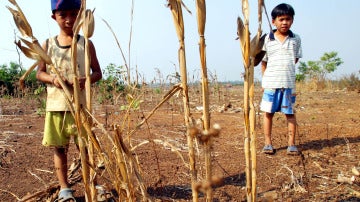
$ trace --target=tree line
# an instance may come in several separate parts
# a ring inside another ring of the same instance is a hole
[[[45,86],[45,85],[36,79],[36,71],[31,72],[29,76],[25,80],[26,91],[20,91],[19,81],[20,77],[26,72],[19,63],[11,62],[7,65],[7,64],[0,65],[0,97],[8,96],[11,97],[20,97],[24,95],[24,92],[33,93],[39,92],[40,88],[42,92]],[[312,61],[300,62],[296,76],[296,82],[306,82],[310,80],[322,82],[328,79],[328,75],[334,72],[343,62],[341,58],[339,57],[337,52],[333,51],[324,53],[318,60]],[[114,64],[109,64],[103,71],[104,76],[102,80],[96,84],[100,94],[100,103],[106,100],[113,100],[113,92],[119,93],[124,90],[124,75],[126,72],[123,66],[118,66]],[[360,84],[359,77],[360,71],[356,74],[354,73],[347,77],[341,79],[346,87],[359,90],[360,88]]]

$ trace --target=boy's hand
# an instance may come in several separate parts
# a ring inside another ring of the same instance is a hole
[[[86,77],[80,77],[78,80],[80,88],[80,90],[82,90],[86,87],[85,86]],[[66,80],[66,84],[68,84],[68,85],[73,87],[74,84],[73,81]]]
[[[56,76],[54,76],[52,82],[53,85],[58,88],[62,89],[62,87],[60,83],[59,78]],[[68,84],[67,80],[63,77],[61,77],[61,80],[65,82],[65,84]]]

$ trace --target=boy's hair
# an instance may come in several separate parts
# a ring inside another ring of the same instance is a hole
[[[81,5],[81,0],[51,0],[51,8],[53,13],[57,10],[65,10],[80,9]]]
[[[291,16],[293,19],[293,17],[295,14],[295,12],[292,6],[288,4],[284,3],[278,5],[272,10],[271,15],[273,20],[277,19],[275,18],[279,16],[287,15]]]

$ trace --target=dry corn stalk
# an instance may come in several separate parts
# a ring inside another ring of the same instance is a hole
[[[246,191],[247,201],[251,201],[251,178],[250,157],[250,145],[249,140],[250,136],[249,131],[250,131],[249,118],[249,79],[248,81],[249,75],[248,66],[250,61],[246,58],[248,57],[249,46],[247,45],[250,40],[249,41],[249,36],[250,35],[247,34],[243,35],[243,39],[244,40],[240,40],[243,54],[243,58],[245,70],[244,79],[244,122],[245,126],[244,135],[244,145],[245,159],[246,165],[245,169],[246,177]],[[242,22],[240,18],[238,18],[238,31],[240,38],[241,39],[242,37],[240,33],[248,33],[248,25],[244,26],[242,30],[241,28]]]
[[[120,128],[116,127],[116,133],[115,140],[119,150],[120,148],[122,155],[126,156],[125,162],[131,162],[129,164],[132,169],[132,172],[128,171],[126,172],[129,173],[134,173],[136,177],[139,184],[140,190],[143,196],[143,201],[145,201],[149,200],[148,196],[144,182],[140,173],[140,167],[132,152],[126,147],[120,132]],[[128,178],[127,185],[127,186],[131,186],[127,189],[131,191],[128,193],[129,198],[127,199],[136,199],[135,193],[135,189],[133,187],[133,182],[131,178]],[[131,176],[125,174],[124,172],[125,176],[122,177],[128,176],[126,177],[131,177]],[[121,168],[125,169],[125,166]]]
[[[81,6],[79,13],[73,28],[74,35],[76,36],[79,32],[81,28],[83,29],[85,41],[85,66],[86,82],[85,86],[86,96],[86,106],[80,107],[79,96],[80,90],[76,59],[77,57],[77,42],[76,37],[73,38],[72,45],[72,66],[74,73],[74,91],[75,113],[75,118],[78,130],[79,138],[79,144],[81,156],[83,179],[85,186],[85,196],[87,201],[96,201],[95,177],[96,175],[94,168],[95,163],[94,156],[94,149],[101,153],[100,157],[102,161],[106,158],[95,135],[92,131],[91,127],[93,122],[91,114],[91,89],[90,66],[90,62],[91,60],[88,46],[89,42],[88,38],[92,36],[94,31],[94,21],[92,11],[88,10],[85,10],[87,1],[83,0]],[[80,129],[85,128],[86,134],[81,134],[84,132]]]
[[[250,62],[249,75],[249,99],[250,111],[249,115],[250,121],[250,134],[251,142],[250,140],[251,156],[251,176],[252,180],[251,185],[251,192],[252,196],[251,197],[252,201],[256,201],[257,197],[257,170],[256,147],[256,134],[255,130],[256,120],[256,116],[254,102],[254,66],[258,64],[263,56],[264,52],[261,52],[263,43],[260,48],[259,44],[262,32],[261,28],[262,22],[262,10],[263,0],[258,0],[258,32],[256,36],[255,35],[256,40],[255,47],[250,45],[250,53],[254,54],[249,56],[251,60]],[[259,60],[257,56],[260,52],[260,60]],[[263,37],[261,42],[263,42],[265,37]],[[254,60],[257,59],[257,61]]]
[[[87,110],[91,112],[92,111],[91,88],[91,82],[90,67],[91,61],[89,49],[89,38],[91,38],[94,32],[95,25],[93,13],[90,9],[86,9],[82,15],[83,17],[83,21],[82,28],[84,36],[85,42],[85,73],[86,79],[85,84],[86,106]],[[94,148],[94,146],[91,140],[90,141],[90,136],[88,136],[88,156],[89,164],[91,165],[95,165]],[[96,179],[90,181],[90,188],[91,196],[93,201],[96,201],[96,191],[95,187],[96,183]],[[90,169],[89,173],[89,177],[92,178],[92,176],[96,176],[95,170],[94,169]],[[87,121],[88,121],[91,127],[93,122],[90,117],[87,117]],[[92,133],[91,129],[86,132],[88,133]],[[84,3],[83,7],[86,8],[85,4],[85,0]]]
[[[244,18],[244,24],[239,16],[238,21],[238,33],[240,40],[240,42],[243,58],[245,72],[244,79],[244,121],[245,125],[244,136],[244,144],[246,167],[245,171],[246,173],[246,191],[247,201],[253,201],[252,194],[252,172],[251,165],[252,167],[251,161],[250,138],[250,119],[249,121],[250,115],[250,98],[249,92],[251,84],[251,77],[251,73],[250,68],[251,70],[250,61],[250,44],[249,21],[249,7],[248,0],[242,0],[242,11]]]
[[[197,179],[197,172],[195,166],[194,142],[194,141],[189,132],[190,126],[190,115],[189,100],[188,93],[187,78],[186,61],[185,52],[184,29],[184,24],[182,10],[182,0],[168,0],[168,7],[170,8],[173,18],[173,20],[179,41],[180,45],[178,52],[180,71],[183,97],[183,101],[185,120],[185,124],[187,128],[187,140],[189,151],[189,162],[191,177],[191,183],[193,200],[194,202],[198,201],[198,193],[195,188]]]
[[[137,189],[133,185],[133,180],[131,180],[131,173],[135,173],[144,198],[143,200],[147,200],[147,197],[143,183],[139,172],[133,172],[136,167],[136,162],[132,159],[124,159],[129,154],[126,154],[127,150],[124,144],[119,145],[119,128],[116,129],[115,139],[108,137],[115,148],[115,161],[111,161],[101,148],[95,136],[91,130],[91,123],[95,120],[91,113],[91,107],[86,107],[86,113],[81,113],[82,117],[82,120],[85,120],[85,129],[87,133],[88,141],[88,145],[83,146],[88,146],[89,152],[89,161],[90,165],[94,165],[93,155],[91,151],[92,145],[100,153],[106,169],[111,177],[114,186],[118,192],[121,198],[125,198],[129,201],[135,201]],[[85,39],[91,36],[94,28],[92,12],[88,10],[82,15],[84,19],[83,20],[79,20],[77,26],[74,26],[74,33],[77,33],[82,26]],[[87,200],[93,199],[94,202],[96,194],[93,181],[91,179],[93,175],[91,170],[88,169],[82,173],[86,175],[87,181],[84,180],[84,184],[88,183],[86,189]],[[84,87],[89,88],[90,78],[90,70],[89,66],[86,70],[88,84]],[[87,57],[85,63],[89,65],[91,58]],[[76,50],[76,44],[73,40],[73,50]],[[78,83],[74,91],[78,91],[79,89]],[[73,58],[76,58],[76,52],[73,52]],[[86,90],[88,95],[90,95],[91,90]],[[101,129],[107,134],[104,128]],[[72,63],[74,68],[76,64]],[[88,102],[86,106],[90,106]],[[74,87],[76,84],[74,80]],[[88,96],[86,100],[89,100]],[[120,173],[118,172],[120,167]]]
[[[203,126],[206,133],[209,129],[210,125],[209,102],[208,81],[207,73],[206,58],[206,47],[204,34],[205,30],[206,20],[206,4],[205,0],[197,0],[196,3],[197,18],[198,28],[198,33],[200,38],[199,45],[200,58],[202,73],[202,88],[203,110]],[[212,177],[211,156],[211,145],[212,143],[211,138],[205,142],[205,159],[206,175],[206,179],[209,183]],[[206,201],[212,201],[212,189],[210,185],[206,192]]]
[[[77,63],[77,40],[77,36],[84,22],[84,18],[85,14],[84,13],[86,4],[86,0],[82,0],[80,9],[76,20],[73,26],[73,38],[71,46],[71,63],[74,75],[73,82],[74,94],[75,116],[75,122],[76,122],[79,139],[79,146],[81,157],[82,172],[83,180],[85,191],[85,197],[86,201],[94,201],[95,197],[93,189],[95,190],[94,186],[91,186],[90,168],[88,164],[89,159],[88,148],[88,139],[91,135],[91,123],[83,124],[83,122],[87,122],[86,116],[81,116],[81,111],[80,98],[80,91],[79,76],[77,68],[78,68]],[[86,131],[84,135],[82,130],[80,130],[84,127]]]
[[[25,74],[21,76],[19,80],[20,87],[23,91],[25,87],[25,80],[28,75],[34,70],[34,68],[38,66],[39,62],[40,61],[36,61],[28,70],[28,71],[25,72]]]
[[[257,182],[256,171],[257,167],[256,156],[256,144],[255,121],[254,92],[254,65],[256,65],[260,62],[262,58],[264,53],[261,49],[264,42],[265,36],[261,36],[262,32],[261,28],[262,20],[262,8],[264,4],[263,0],[258,0],[258,21],[259,25],[257,34],[250,43],[249,20],[249,7],[248,0],[242,0],[242,10],[244,17],[245,24],[239,17],[238,20],[238,35],[239,35],[245,70],[244,83],[244,111],[245,133],[245,142],[244,142],[246,165],[246,189],[247,201],[256,201],[256,194],[257,196],[256,187]]]
[[[93,13],[91,10],[87,9],[88,10],[85,10],[84,18],[84,22],[82,26],[83,34],[84,32],[85,46],[85,69],[86,81],[85,85],[86,97],[86,102],[88,110],[91,111],[91,86],[90,67],[90,62],[91,60],[89,50],[89,38],[91,38],[93,34],[95,25]]]

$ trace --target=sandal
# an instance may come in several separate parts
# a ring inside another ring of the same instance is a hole
[[[270,143],[269,145],[265,145],[263,148],[262,152],[266,154],[274,154],[275,152],[273,147]]]
[[[115,202],[115,199],[111,191],[107,191],[105,187],[101,185],[97,185],[96,187],[97,193],[97,201],[100,202]]]
[[[287,154],[290,155],[298,155],[299,153],[299,151],[295,145],[290,145],[292,146],[288,146],[287,150]]]
[[[58,199],[57,199],[53,202],[68,202],[73,201],[71,202],[76,202],[76,201],[72,193],[75,192],[70,188],[64,188],[60,190],[59,194]]]

